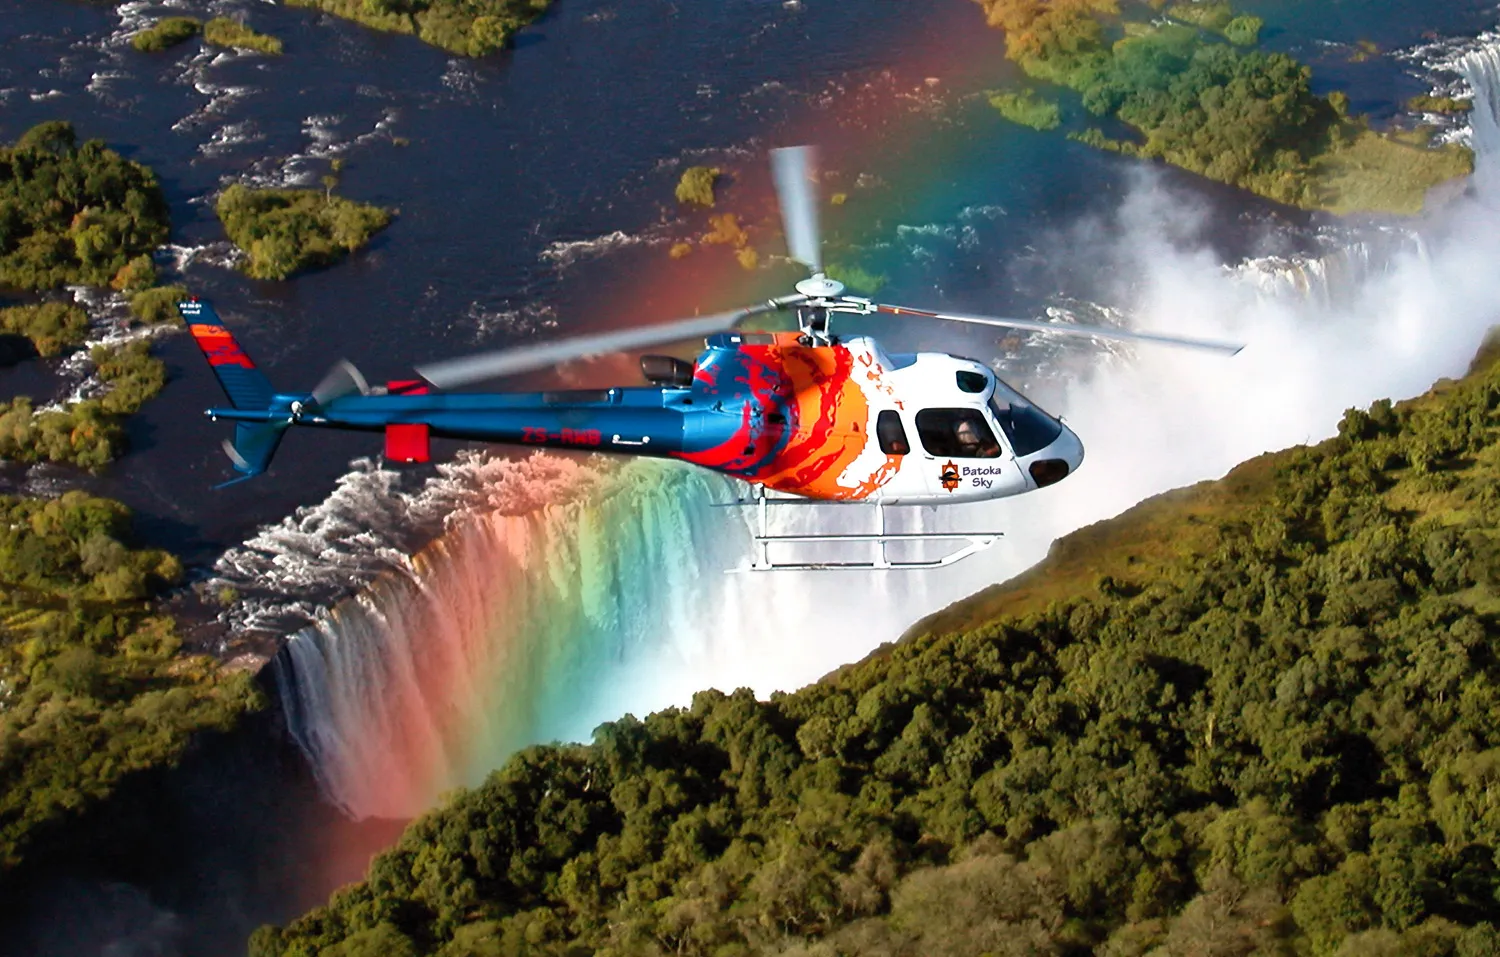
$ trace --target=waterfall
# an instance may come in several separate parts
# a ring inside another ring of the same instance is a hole
[[[1461,74],[1472,90],[1473,106],[1470,117],[1472,143],[1476,156],[1475,185],[1482,195],[1493,195],[1500,164],[1500,34],[1483,37],[1475,48],[1463,52],[1449,62],[1449,68]]]
[[[646,460],[580,461],[542,455],[519,467],[456,474],[503,484],[549,479],[519,502],[502,490],[488,490],[509,505],[467,509],[440,538],[402,565],[391,565],[357,594],[289,637],[273,664],[291,732],[309,758],[325,794],[356,817],[412,817],[455,786],[476,784],[519,747],[550,740],[585,740],[602,721],[682,702],[701,686],[751,686],[765,693],[788,681],[811,681],[900,629],[903,609],[923,593],[918,580],[891,581],[848,575],[727,573],[745,564],[751,545],[746,510],[720,507],[738,488],[723,477],[685,465]],[[808,510],[792,509],[779,521],[782,529],[810,527]],[[851,529],[850,520],[824,517],[823,530]],[[364,483],[384,490],[386,503],[401,496],[384,480]],[[451,499],[458,477],[444,479]],[[371,504],[375,515],[396,510]]]
[[[310,758],[326,793],[356,816],[408,817],[422,811],[447,789],[476,782],[517,748],[539,741],[586,738],[595,724],[618,715],[630,695],[624,692],[669,636],[682,642],[679,656],[712,655],[718,631],[713,618],[726,611],[722,568],[732,567],[747,548],[744,522],[711,504],[722,497],[724,482],[711,474],[651,461],[577,468],[571,478],[589,486],[587,495],[517,513],[497,510],[470,515],[412,559],[407,570],[389,573],[289,639],[275,665],[292,732]]]

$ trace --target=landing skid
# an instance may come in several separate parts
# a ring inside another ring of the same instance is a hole
[[[1003,535],[999,532],[919,532],[907,533],[887,532],[885,502],[839,502],[817,501],[798,497],[774,498],[766,494],[764,487],[757,486],[754,497],[718,503],[719,507],[754,507],[757,511],[756,526],[752,533],[755,549],[752,562],[730,572],[842,570],[921,570],[949,566],[989,548]],[[873,507],[876,525],[874,533],[802,534],[773,534],[769,528],[770,509],[783,506]],[[770,556],[771,545],[791,545],[812,543],[869,544],[874,546],[872,558],[866,560],[801,562],[775,561]],[[888,556],[887,545],[893,542],[967,542],[967,544],[936,559],[922,560],[893,560]]]

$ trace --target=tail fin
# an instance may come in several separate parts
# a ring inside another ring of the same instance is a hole
[[[197,344],[212,368],[224,392],[235,409],[260,412],[271,409],[274,393],[269,380],[253,364],[209,303],[196,299],[178,302],[178,308]],[[248,479],[266,471],[289,422],[239,422],[235,424],[234,441],[225,441],[223,446],[236,471]]]
[[[226,440],[223,444],[224,450],[232,461],[234,469],[246,478],[257,476],[266,471],[287,427],[286,423],[258,423],[236,422],[233,442]]]
[[[238,409],[267,409],[271,404],[273,390],[269,381],[255,366],[208,303],[197,299],[178,302],[178,308],[199,347],[208,361],[231,404]]]

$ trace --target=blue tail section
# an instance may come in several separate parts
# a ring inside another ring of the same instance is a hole
[[[178,308],[196,342],[211,366],[231,404],[238,409],[266,409],[271,405],[273,390],[270,382],[255,366],[208,303],[194,299],[178,303]]]
[[[287,427],[285,423],[254,423],[238,422],[235,426],[234,442],[225,441],[224,450],[231,460],[236,471],[248,478],[261,474],[267,469]]]
[[[209,363],[235,411],[262,413],[255,417],[262,421],[236,421],[233,442],[225,441],[223,447],[237,471],[246,479],[265,472],[290,422],[268,414],[275,400],[274,391],[268,378],[256,368],[209,303],[195,299],[178,302],[178,308],[197,344]],[[229,416],[229,410],[209,410],[210,414]]]

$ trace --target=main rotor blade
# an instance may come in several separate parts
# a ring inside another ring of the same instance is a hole
[[[1124,341],[1138,341],[1202,349],[1234,355],[1244,348],[1245,344],[1143,332],[1095,326],[1059,323],[1045,321],[949,314],[889,305],[877,304],[876,310],[884,313],[915,316],[974,324],[1083,337],[1091,337]]]
[[[587,357],[631,350],[706,336],[728,330],[737,322],[747,317],[784,308],[806,297],[790,296],[743,309],[612,332],[581,336],[557,341],[507,349],[417,366],[416,372],[438,388],[448,389],[486,380],[528,372]]]
[[[814,178],[815,150],[807,145],[770,150],[773,177],[780,204],[790,257],[804,263],[815,275],[823,271],[818,223],[817,199]]]
[[[363,395],[369,394],[369,387],[365,378],[353,364],[347,360],[340,360],[326,373],[324,377],[312,391],[312,401],[318,407],[322,407],[337,399],[357,392]]]

